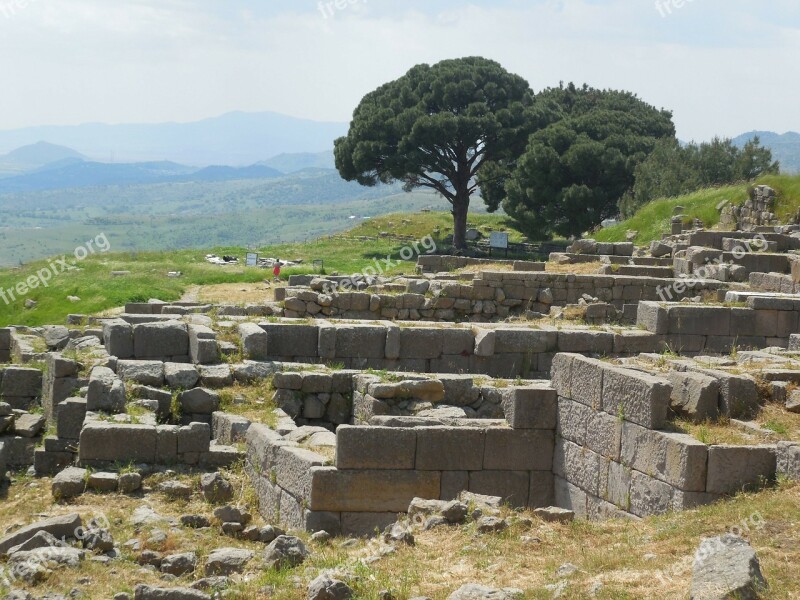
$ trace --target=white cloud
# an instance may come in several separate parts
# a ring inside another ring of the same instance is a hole
[[[265,3],[233,0],[224,4],[207,0],[29,0],[29,5],[8,20],[0,14],[0,70],[4,75],[0,129],[50,123],[193,120],[232,110],[271,110],[319,120],[347,120],[361,96],[419,63],[475,54],[491,57],[528,79],[536,90],[563,80],[632,90],[651,103],[673,109],[681,138],[705,139],[714,134],[733,135],[748,129],[800,129],[791,99],[800,93],[800,84],[790,74],[800,46],[800,9],[794,0],[776,0],[765,8],[744,0],[693,0],[663,19],[652,2],[633,3],[628,0],[552,0],[461,3],[450,0],[399,4],[390,0],[359,0],[326,19],[314,0],[279,1],[266,10]],[[0,0],[1,6],[17,0]]]

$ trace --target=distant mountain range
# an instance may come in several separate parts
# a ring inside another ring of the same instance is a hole
[[[780,161],[782,171],[788,173],[795,173],[800,172],[800,133],[794,132],[789,132],[782,134],[766,131],[753,131],[741,135],[733,139],[734,144],[740,147],[757,136],[759,137],[762,145],[771,149],[773,158]]]
[[[200,166],[216,165],[247,166],[281,154],[314,153],[332,150],[334,139],[347,133],[347,123],[321,122],[295,118],[271,112],[255,113],[233,112],[221,116],[189,123],[133,124],[110,125],[106,124],[85,124],[74,126],[41,126],[0,132],[0,152],[6,152],[44,140],[52,144],[69,147],[94,161],[130,163],[167,161]]]

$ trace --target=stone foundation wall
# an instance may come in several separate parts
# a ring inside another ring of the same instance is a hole
[[[215,332],[208,327],[202,325],[188,324],[170,320],[132,324],[122,318],[103,321],[103,337],[107,353],[119,359],[154,360],[177,363],[188,362],[199,364],[215,364],[219,362],[220,355]]]
[[[505,318],[528,310],[547,314],[552,306],[564,306],[577,303],[585,294],[611,304],[621,311],[624,305],[645,300],[659,300],[659,289],[673,287],[674,279],[662,277],[643,277],[631,275],[581,275],[526,272],[487,272],[477,273],[472,281],[410,280],[403,291],[397,293],[363,292],[340,292],[326,293],[324,286],[315,280],[313,288],[288,288],[284,307],[284,316],[292,318],[297,317],[407,320],[462,321],[477,322]],[[720,281],[698,281],[692,288],[684,287],[680,293],[675,293],[677,300],[724,288]],[[618,268],[651,271],[667,275],[668,267],[620,267]]]
[[[717,306],[647,302],[640,303],[637,315],[637,324],[651,333],[667,336],[676,345],[674,350],[681,352],[698,352],[702,350],[728,353],[735,347],[743,348],[788,347],[790,335],[798,330],[800,311],[800,300],[762,296],[749,296],[745,307]]]
[[[538,507],[551,505],[554,498],[552,468],[556,399],[553,389],[540,388],[537,392],[518,398],[514,428],[474,420],[464,427],[433,426],[416,427],[339,426],[336,436],[336,456],[333,462],[321,455],[302,448],[264,425],[252,424],[247,433],[247,469],[258,493],[260,513],[268,520],[277,520],[290,527],[354,535],[365,535],[394,521],[398,513],[406,511],[413,497],[452,500],[463,490],[501,496],[513,506]]]
[[[424,326],[402,327],[390,322],[378,322],[374,324],[311,322],[287,319],[268,323],[242,325],[240,332],[247,357],[253,360],[338,365],[348,369],[369,369],[426,373],[461,373],[503,378],[547,378],[553,355],[558,352],[576,352],[594,355],[628,355],[644,352],[660,352],[674,341],[668,336],[660,336],[644,331],[615,332],[584,329],[531,328],[507,326],[479,325]]]
[[[578,355],[559,354],[553,361],[553,385],[558,395],[557,427],[553,467],[556,504],[587,518],[641,517],[690,508],[709,503],[745,488],[757,488],[776,477],[776,447],[771,445],[745,447],[721,445],[707,446],[690,436],[659,430],[665,425],[672,388],[667,380]]]

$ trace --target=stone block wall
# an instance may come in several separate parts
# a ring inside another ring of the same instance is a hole
[[[264,361],[291,362],[317,364],[339,364],[348,369],[371,369],[425,373],[451,373],[480,374],[500,378],[547,378],[553,355],[558,352],[575,352],[593,355],[629,355],[644,352],[659,352],[667,348],[668,336],[660,336],[644,331],[617,332],[549,327],[533,328],[486,324],[441,326],[434,323],[403,327],[391,322],[358,323],[293,320],[284,319],[241,329],[243,347],[256,349],[248,358]]]
[[[794,294],[800,292],[800,284],[798,284],[794,276],[777,273],[768,273],[754,272],[749,274],[749,281],[751,289],[759,291],[784,294]]]
[[[554,390],[542,387],[513,396],[511,412],[516,427],[489,422],[472,421],[466,427],[444,426],[394,427],[342,425],[337,429],[335,461],[298,446],[264,425],[252,424],[247,431],[247,468],[258,494],[260,511],[266,519],[278,520],[290,527],[364,536],[394,521],[398,513],[406,511],[413,497],[453,500],[462,490],[501,496],[513,506],[538,507],[551,505],[553,501],[553,483],[552,468],[556,399]]]
[[[672,389],[668,380],[573,354],[558,354],[553,361],[553,385],[558,395],[557,426],[553,467],[555,503],[587,518],[628,517],[643,517],[702,505],[745,488],[758,487],[776,476],[776,446],[708,446],[688,435],[659,430],[665,425]]]
[[[7,403],[13,408],[26,411],[38,404],[42,396],[43,372],[39,369],[16,366],[8,366],[0,369],[0,401]]]
[[[208,424],[195,422],[185,426],[171,425],[121,424],[96,419],[89,415],[80,432],[79,449],[79,462],[81,466],[104,468],[120,463],[141,463],[159,465],[184,464],[214,467],[230,465],[238,458],[235,448],[211,444],[211,428]]]
[[[421,273],[435,273],[451,271],[464,268],[470,266],[488,266],[500,264],[510,264],[515,271],[545,271],[545,263],[541,262],[523,261],[514,261],[490,259],[483,259],[442,255],[419,255],[417,262],[417,271]]]
[[[402,293],[359,292],[339,292],[327,293],[322,289],[288,288],[284,307],[284,316],[294,318],[298,317],[408,320],[457,321],[481,321],[501,319],[530,310],[547,314],[552,306],[564,306],[577,303],[585,294],[614,305],[620,311],[624,305],[646,300],[659,300],[658,290],[672,287],[674,280],[665,276],[671,273],[669,267],[619,267],[619,269],[633,269],[630,275],[582,275],[533,272],[484,271],[476,274],[472,281],[409,280]],[[675,293],[676,300],[724,288],[723,282],[709,281],[698,282]],[[647,273],[653,272],[658,277],[642,277],[643,271]]]
[[[122,318],[103,321],[103,336],[107,352],[118,359],[157,360],[164,362],[192,362],[196,364],[215,364],[219,362],[220,355],[215,332],[208,327],[169,320],[133,324]]]
[[[800,321],[800,300],[762,296],[748,296],[746,307],[647,302],[640,303],[637,315],[637,324],[649,332],[665,336],[675,344],[675,350],[682,352],[697,352],[701,350],[723,353],[729,352],[735,347],[765,348],[771,346],[788,347],[790,334],[797,332]]]

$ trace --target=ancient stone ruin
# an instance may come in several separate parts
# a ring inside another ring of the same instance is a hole
[[[52,493],[64,500],[90,489],[133,493],[152,468],[181,466],[210,472],[243,460],[263,518],[276,527],[358,536],[393,527],[399,516],[423,501],[456,501],[466,493],[497,497],[510,506],[554,511],[585,519],[637,519],[712,503],[743,490],[769,486],[778,476],[800,479],[800,438],[765,428],[757,419],[766,404],[788,413],[800,412],[800,297],[800,234],[796,227],[766,229],[756,222],[750,231],[682,231],[652,244],[649,250],[583,240],[552,259],[557,264],[600,262],[595,275],[548,272],[544,263],[493,261],[489,264],[456,257],[422,256],[415,276],[379,278],[293,276],[281,301],[244,306],[154,302],[131,304],[114,319],[72,314],[65,326],[0,328],[0,440],[0,472],[30,468],[34,474],[54,476]],[[220,390],[268,385],[262,410],[243,415]],[[692,425],[723,424],[736,434],[737,443],[708,443]],[[234,515],[226,523],[233,536],[245,531],[248,519]],[[762,192],[752,214],[768,209]]]

